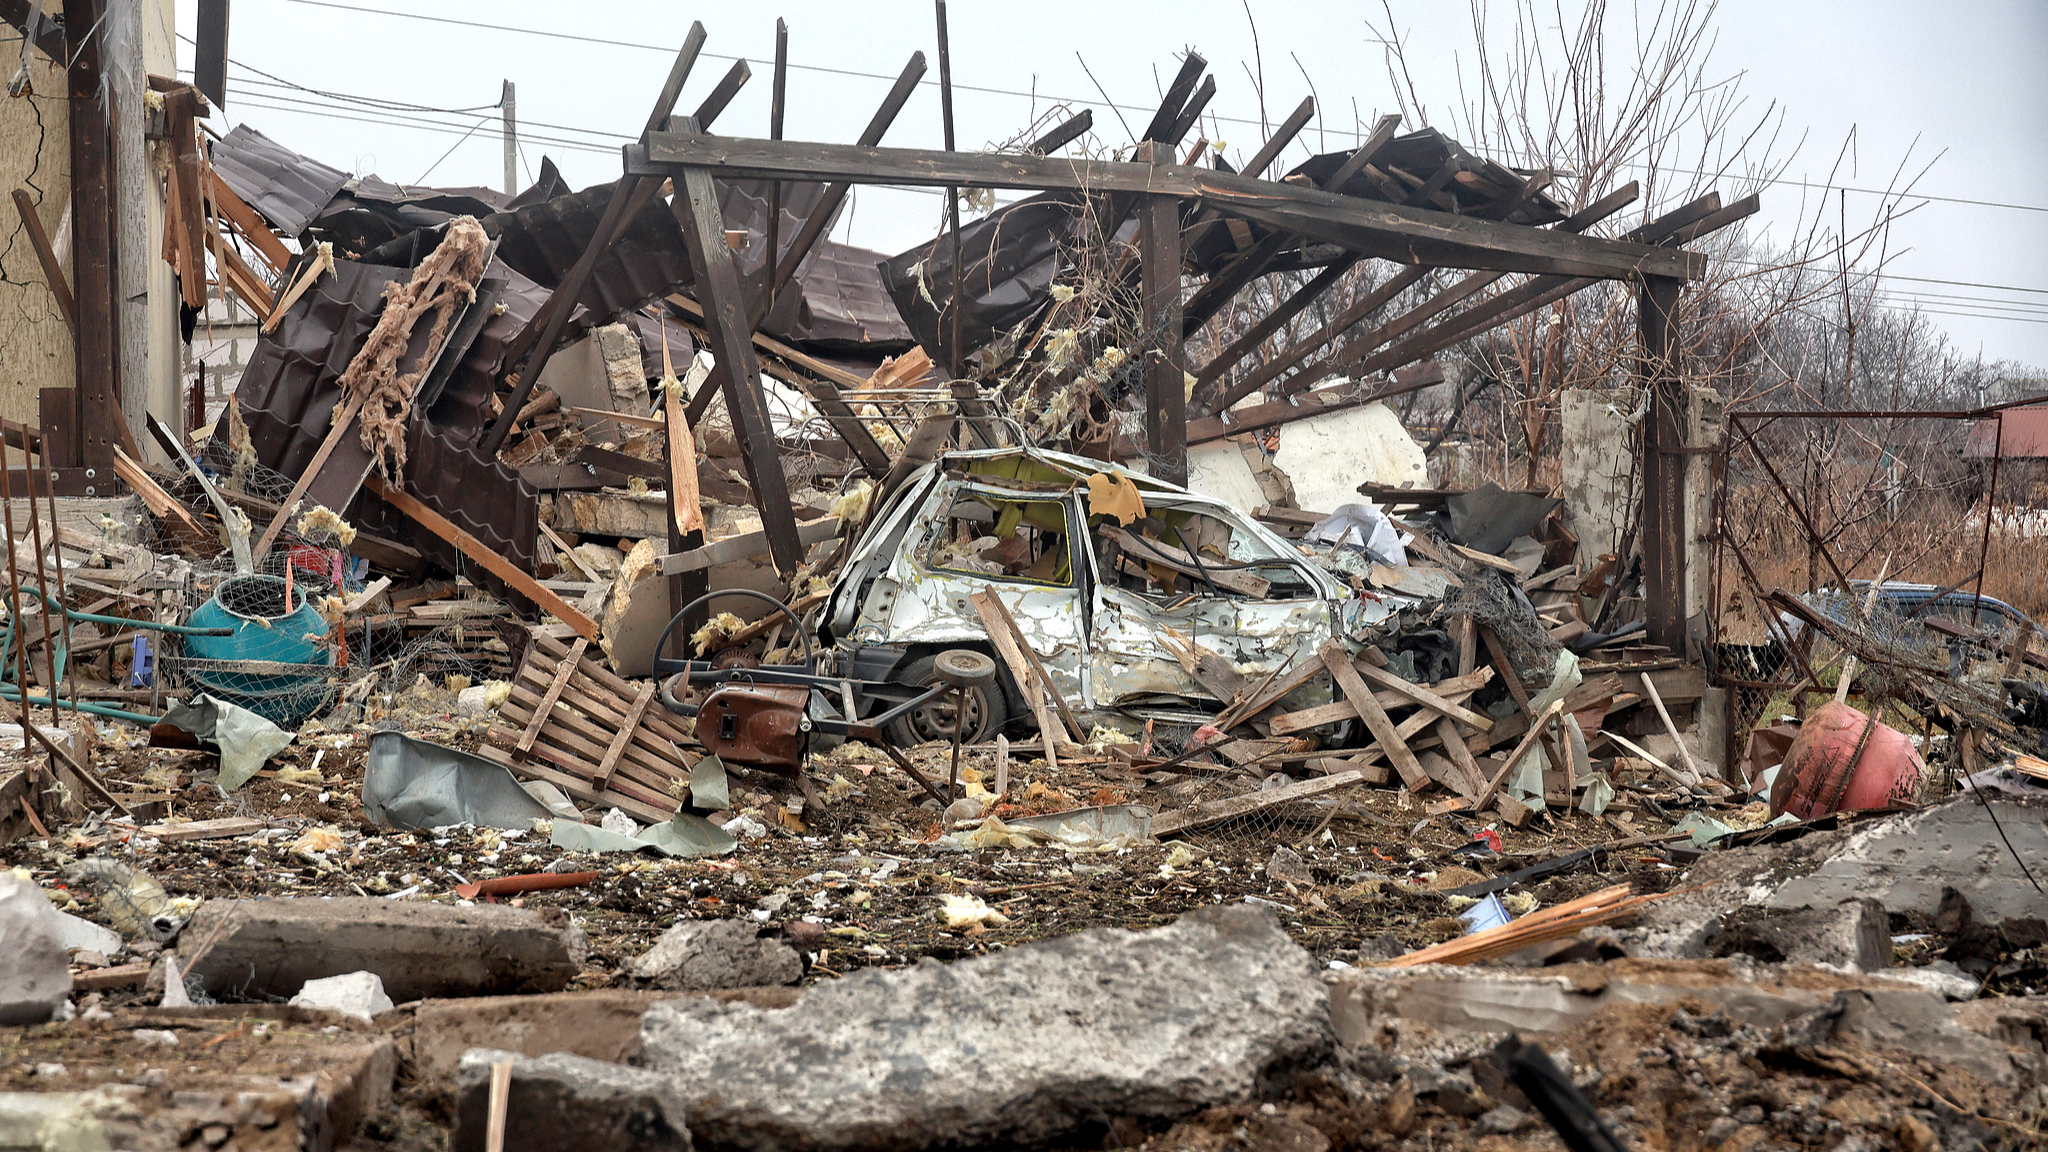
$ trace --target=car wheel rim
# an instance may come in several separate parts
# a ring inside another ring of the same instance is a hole
[[[920,742],[939,741],[949,742],[953,739],[956,723],[956,714],[960,709],[960,692],[949,692],[913,710],[909,717],[912,729]],[[967,690],[964,702],[966,739],[976,738],[986,722],[987,712],[986,702],[980,690]]]

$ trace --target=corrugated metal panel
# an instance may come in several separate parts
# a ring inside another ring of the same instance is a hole
[[[1970,431],[1963,454],[1969,458],[1989,459],[1995,454],[2007,459],[2048,457],[2048,406],[2027,406],[2008,409],[1999,417],[1991,417],[1978,421]],[[2002,421],[2002,434],[1998,428]]]
[[[595,267],[579,303],[598,317],[610,317],[646,304],[689,282],[691,277],[685,241],[666,203],[657,197],[644,208]],[[587,246],[612,195],[613,185],[605,184],[507,213],[492,214],[481,221],[489,234],[500,241],[498,256],[509,266],[539,285],[559,285]]]
[[[490,420],[487,408],[506,349],[535,316],[548,295],[548,290],[494,259],[483,279],[479,295],[487,296],[491,314],[464,354],[428,415],[433,422],[447,428],[468,430],[473,434]],[[580,310],[571,319],[568,330],[581,334],[587,313]]]
[[[270,222],[279,235],[297,238],[349,179],[349,174],[286,149],[246,124],[237,126],[209,148],[212,165],[231,189]]]
[[[333,276],[325,276],[296,303],[274,332],[261,336],[235,392],[259,464],[294,480],[303,472],[331,427],[335,402],[341,393],[336,383],[381,313],[384,286],[409,274],[407,270],[337,261]],[[217,450],[225,452],[225,425],[216,437]]]
[[[261,337],[236,393],[258,463],[292,480],[301,474],[330,430],[340,391],[336,380],[362,346],[382,307],[384,285],[410,276],[410,270],[337,260],[335,276],[323,279],[296,304],[275,332]],[[470,348],[433,412],[465,416],[445,426],[417,417],[409,430],[405,489],[524,570],[533,570],[538,520],[537,493],[510,468],[479,456],[471,446],[477,426],[477,381],[488,396],[489,366],[525,320],[494,316]],[[344,514],[373,532],[402,539],[450,570],[467,571],[472,565],[447,544],[373,498],[362,495]],[[500,277],[507,283],[505,299],[531,312],[545,293],[494,263],[484,280]],[[353,437],[345,437],[337,452],[361,451]],[[224,428],[210,450],[225,459]],[[481,572],[471,577],[506,593]]]
[[[409,461],[404,479],[407,491],[527,573],[535,571],[538,534],[538,493],[515,469],[478,453],[470,432],[438,427],[426,420],[414,420],[408,436]],[[500,596],[525,604],[502,581],[424,528],[407,520],[401,537],[434,562],[470,578]],[[382,504],[367,495],[363,502]]]
[[[802,306],[798,319],[783,333],[774,333],[790,342],[837,347],[880,344],[908,348],[915,340],[884,286],[879,265],[886,257],[881,253],[826,240],[820,242],[798,278]]]

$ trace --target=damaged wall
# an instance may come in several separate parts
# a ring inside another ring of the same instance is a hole
[[[0,201],[0,230],[7,238],[0,250],[0,376],[0,417],[39,424],[37,394],[44,387],[71,387],[74,381],[74,351],[71,335],[53,297],[33,247],[11,202]],[[36,201],[42,226],[57,247],[60,260],[68,264],[70,198],[68,116],[63,72],[38,51],[32,53],[29,71],[32,92],[18,99],[0,99],[0,176],[6,190],[26,189]],[[0,55],[18,59],[22,40],[12,35],[0,41]]]
[[[1358,484],[1369,482],[1392,486],[1428,487],[1427,458],[1391,409],[1381,402],[1322,415],[1282,426],[1273,463],[1292,480],[1298,507],[1327,513],[1344,504],[1359,502]]]
[[[1630,509],[1630,490],[1636,466],[1629,450],[1629,424],[1617,405],[1625,402],[1625,394],[1607,390],[1573,389],[1561,395],[1560,494],[1564,500],[1567,525],[1580,542],[1582,554],[1589,561],[1614,552]]]

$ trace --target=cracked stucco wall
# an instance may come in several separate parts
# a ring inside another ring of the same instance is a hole
[[[9,197],[14,189],[25,189],[36,202],[41,223],[68,266],[69,229],[67,215],[70,197],[68,115],[62,72],[39,52],[34,52],[29,69],[33,93],[12,99],[0,88],[0,417],[37,423],[37,392],[44,387],[70,387],[75,379],[72,338],[52,296],[32,246]],[[0,70],[11,75],[21,55],[21,36],[0,27]]]
[[[174,76],[173,0],[110,0],[105,26],[108,91],[117,104],[113,162],[125,207],[117,233],[121,337],[118,353],[120,400],[139,445],[155,455],[153,440],[141,433],[144,410],[181,428],[177,291],[170,267],[161,258],[164,219],[161,180],[167,160],[164,145],[145,143],[143,102],[150,74]],[[30,54],[31,93],[15,99],[0,91],[0,417],[37,424],[39,390],[75,384],[72,337],[59,312],[9,195],[16,187],[27,191],[68,275],[70,268],[68,109],[61,70],[39,51]],[[21,56],[22,37],[0,25],[0,73],[11,75]]]

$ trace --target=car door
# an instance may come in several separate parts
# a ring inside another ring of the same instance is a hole
[[[970,596],[983,589],[991,590],[1008,610],[1057,689],[1070,704],[1086,705],[1085,663],[1087,610],[1081,590],[1086,554],[1074,541],[1079,522],[1071,500],[1062,494],[1014,490],[997,485],[947,479],[936,486],[904,534],[888,573],[869,594],[863,624],[872,625],[871,642],[905,646],[968,644],[985,647],[988,633]]]
[[[1185,703],[1207,712],[1228,699],[1220,689],[1314,659],[1320,644],[1339,633],[1339,588],[1285,545],[1228,507],[1196,499],[1157,496],[1148,498],[1147,520],[1128,527],[1091,522],[1096,546],[1091,549],[1094,615],[1090,635],[1090,672],[1098,704],[1169,708]],[[1222,657],[1199,676],[1189,671],[1174,651],[1201,648]],[[1263,595],[1219,591],[1208,579],[1231,579],[1242,589],[1245,575],[1268,585]],[[1327,685],[1304,689],[1299,706],[1328,701]],[[1176,556],[1194,559],[1177,570],[1160,561]]]

